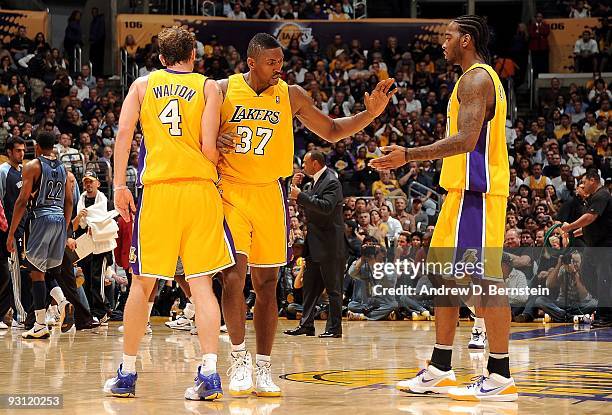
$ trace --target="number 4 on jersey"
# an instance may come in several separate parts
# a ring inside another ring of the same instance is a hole
[[[169,134],[172,136],[182,136],[182,131],[181,126],[182,116],[180,115],[178,99],[171,99],[164,108],[159,114],[159,118],[162,124],[169,124]]]

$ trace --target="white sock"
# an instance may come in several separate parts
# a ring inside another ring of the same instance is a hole
[[[256,364],[259,365],[269,364],[270,362],[270,356],[268,355],[264,355],[256,354]]]
[[[476,329],[478,329],[483,332],[486,332],[486,330],[484,318],[475,317],[474,320],[473,330]]]
[[[246,345],[244,340],[243,342],[237,345],[232,344],[231,346],[232,352],[241,352],[246,351]]]
[[[193,319],[195,315],[195,305],[192,303],[187,303],[183,311],[184,316],[188,319]]]
[[[123,356],[122,367],[122,372],[123,374],[132,373],[136,373],[136,370],[135,365],[137,356],[135,354],[134,356],[126,355],[124,352]]]
[[[58,305],[65,301],[66,299],[63,293],[63,292],[59,286],[52,288],[50,292],[51,297],[55,300]]]
[[[206,376],[209,376],[217,372],[216,366],[217,360],[217,354],[211,353],[202,355],[202,365],[199,372]]]
[[[148,322],[150,322],[150,317],[151,313],[154,303],[152,302],[148,302]]]
[[[35,310],[35,314],[36,324],[40,325],[38,326],[42,326],[46,325],[46,309],[41,309],[39,310]]]

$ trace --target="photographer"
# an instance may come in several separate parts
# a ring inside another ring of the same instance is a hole
[[[582,180],[585,192],[588,196],[586,213],[572,223],[564,223],[561,229],[567,234],[574,232],[583,235],[587,248],[584,255],[582,274],[586,276],[590,288],[598,297],[598,307],[592,327],[612,327],[612,248],[612,197],[607,189],[601,183],[601,179],[596,169],[589,169]]]
[[[381,246],[375,238],[366,238],[361,248],[361,257],[351,265],[348,272],[349,276],[355,280],[355,285],[353,291],[353,295],[348,305],[349,313],[349,319],[378,321],[381,320],[395,320],[397,315],[398,303],[393,296],[383,295],[376,295],[374,291],[374,286],[379,285],[385,288],[390,288],[395,286],[396,278],[395,274],[390,275],[385,273],[381,279],[376,279],[374,275],[375,263],[384,263],[386,258],[386,251],[385,247]]]
[[[571,321],[574,315],[578,315],[591,314],[597,306],[597,300],[593,298],[586,288],[582,279],[581,272],[582,256],[577,250],[570,254],[560,255],[556,265],[548,274],[546,285],[550,290],[558,290],[559,293],[555,301],[551,301],[548,297],[540,296],[536,301],[536,307],[540,308],[550,315],[555,322],[567,322]]]

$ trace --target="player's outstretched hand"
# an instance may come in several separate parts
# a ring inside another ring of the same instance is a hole
[[[239,140],[240,136],[234,133],[224,133],[219,135],[217,141],[217,147],[220,152],[224,154],[227,154],[231,152],[235,149],[237,140]]]
[[[407,161],[406,159],[405,148],[397,145],[393,145],[389,146],[381,147],[381,151],[387,155],[374,159],[370,160],[369,165],[373,168],[377,170],[386,170],[396,168],[404,165]]]
[[[132,215],[135,214],[136,210],[132,194],[129,189],[124,187],[114,191],[114,207],[120,214],[127,223],[131,222]]]
[[[397,92],[397,88],[390,90],[395,81],[394,78],[389,78],[378,83],[374,90],[370,93],[366,92],[364,98],[364,103],[367,111],[374,117],[378,117],[383,112],[392,96]]]

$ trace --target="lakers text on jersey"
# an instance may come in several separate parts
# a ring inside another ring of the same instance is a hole
[[[221,178],[230,178],[235,182],[260,184],[272,182],[291,175],[294,149],[292,115],[287,84],[282,80],[276,85],[270,87],[260,94],[256,94],[247,83],[241,73],[229,77],[227,90],[222,109],[222,120],[221,131],[225,133],[232,132],[240,136],[240,141],[232,153],[222,155],[218,168]]]
[[[281,179],[292,174],[294,145],[293,138],[292,112],[289,97],[288,85],[282,81],[257,95],[247,83],[241,73],[229,77],[227,89],[222,109],[222,133],[232,132],[241,137],[233,153],[222,155],[218,165],[225,217],[234,239],[237,252],[247,256],[249,265],[256,267],[271,267],[285,265],[288,253],[288,225],[286,200]]]

